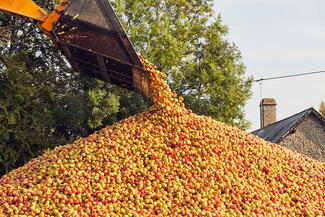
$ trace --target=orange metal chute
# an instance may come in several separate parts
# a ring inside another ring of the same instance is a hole
[[[32,1],[30,0],[1,0],[0,3],[0,11],[9,14],[17,16],[18,15],[26,18],[31,19],[38,21],[42,21],[43,22],[47,18],[48,14]]]

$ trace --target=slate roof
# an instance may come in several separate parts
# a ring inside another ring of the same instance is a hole
[[[315,115],[315,116],[325,124],[325,120],[315,109],[311,107],[311,108],[305,110],[301,112],[282,120],[269,125],[265,127],[252,132],[252,134],[253,134],[267,141],[269,141],[273,143],[278,143],[287,135],[294,130],[294,128],[302,122],[305,118],[307,116],[311,114]]]

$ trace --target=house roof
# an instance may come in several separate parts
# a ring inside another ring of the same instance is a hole
[[[271,124],[267,126],[252,132],[252,134],[264,139],[264,140],[269,141],[273,143],[278,143],[287,135],[294,130],[294,128],[302,122],[308,115],[312,114],[315,115],[325,126],[325,120],[315,109],[311,107],[301,112],[287,118]]]

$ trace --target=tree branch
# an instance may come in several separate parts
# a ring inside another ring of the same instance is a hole
[[[0,64],[6,65],[6,64],[5,57],[4,59],[1,55],[0,58]]]

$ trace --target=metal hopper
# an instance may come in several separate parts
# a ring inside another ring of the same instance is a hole
[[[143,66],[140,60],[114,12],[110,3],[108,0],[63,0],[52,13],[47,14],[30,0],[1,0],[0,5],[0,11],[7,13],[17,15],[26,18],[33,19],[45,34],[51,38],[56,46],[60,49],[67,58],[75,70],[88,75],[140,93],[144,95],[148,96],[149,92],[149,73],[145,71]],[[33,6],[21,10],[21,6],[28,3]]]

